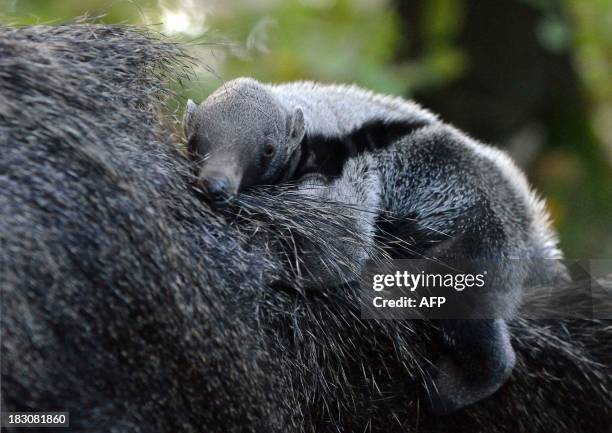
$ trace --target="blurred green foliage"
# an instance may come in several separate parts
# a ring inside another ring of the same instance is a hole
[[[409,96],[417,91],[421,94],[441,88],[460,79],[471,67],[469,58],[457,37],[463,26],[464,0],[431,0],[424,3],[418,28],[424,45],[418,58],[408,58],[397,54],[403,48],[399,30],[415,23],[403,23],[390,0],[306,0],[294,1],[272,0],[154,0],[140,1],[118,0],[0,0],[4,21],[22,24],[50,23],[58,24],[86,14],[106,14],[101,20],[111,23],[147,24],[187,44],[203,66],[197,70],[197,79],[182,92],[199,101],[225,81],[240,76],[250,76],[270,82],[304,79],[332,82],[353,82],[377,91]],[[546,142],[527,166],[530,178],[547,198],[567,256],[579,258],[612,257],[612,18],[612,2],[608,0],[515,0],[541,11],[542,17],[534,30],[541,46],[553,53],[570,53],[586,104],[573,110],[571,117],[559,116],[557,124],[549,125],[545,135]],[[517,29],[520,33],[532,29]]]

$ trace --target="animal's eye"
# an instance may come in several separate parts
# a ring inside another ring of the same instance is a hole
[[[271,158],[274,154],[275,152],[275,148],[273,144],[268,143],[264,145],[262,155],[267,158]]]

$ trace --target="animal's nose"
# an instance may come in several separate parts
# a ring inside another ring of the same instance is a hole
[[[234,194],[234,190],[229,179],[225,176],[205,176],[200,179],[199,183],[209,198],[216,204],[222,203],[228,199]]]

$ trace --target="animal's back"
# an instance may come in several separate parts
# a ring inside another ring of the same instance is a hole
[[[437,122],[437,117],[414,102],[397,97],[380,94],[352,85],[323,84],[309,81],[269,85],[270,90],[285,104],[289,106],[299,106],[304,109],[307,132],[312,134],[325,136],[346,135],[369,124],[378,123],[411,123],[415,125],[422,125]]]
[[[173,63],[175,45],[163,47],[124,28],[66,26],[2,30],[0,88],[12,98],[0,102],[0,183],[0,261],[14,278],[6,285],[7,272],[0,273],[2,296],[2,410],[69,409],[72,431],[110,432],[214,431],[225,432],[266,431],[298,432],[307,431],[437,432],[478,431],[508,433],[520,431],[597,432],[610,420],[609,381],[610,326],[595,320],[554,322],[559,326],[519,319],[512,326],[521,362],[510,383],[498,395],[450,418],[432,417],[423,410],[422,369],[436,353],[427,343],[432,327],[425,321],[369,321],[361,319],[354,289],[347,288],[325,298],[281,290],[259,283],[266,256],[247,252],[252,245],[195,198],[185,179],[188,165],[172,148],[167,131],[157,136],[158,118],[133,111],[134,99],[148,93],[132,84],[155,83],[153,77],[142,80],[140,62],[151,57]],[[286,193],[249,195],[259,212],[285,228],[300,216],[305,223],[315,217],[301,207],[287,211]],[[306,227],[312,237],[322,239],[334,224]],[[248,229],[260,232],[270,225],[253,223]],[[108,86],[114,70],[120,87]],[[47,44],[57,41],[57,53]],[[75,51],[88,62],[79,63]],[[291,226],[292,236],[301,227]]]
[[[478,142],[452,127],[442,123],[436,123],[419,129],[385,149],[378,150],[381,174],[385,180],[380,184],[394,190],[383,191],[384,208],[396,215],[409,215],[421,220],[434,238],[443,239],[438,233],[445,233],[452,237],[462,235],[462,230],[480,234],[479,241],[483,249],[482,254],[483,259],[499,259],[516,261],[522,268],[530,268],[529,273],[549,282],[565,278],[565,268],[559,261],[563,257],[544,202],[529,185],[525,175],[515,164],[505,152],[488,145]]]

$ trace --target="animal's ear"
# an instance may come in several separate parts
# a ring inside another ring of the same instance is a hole
[[[186,109],[183,121],[183,126],[185,135],[188,139],[192,136],[195,131],[197,127],[196,122],[197,118],[198,106],[190,98],[187,102]]]
[[[290,128],[290,135],[293,140],[297,144],[299,144],[304,136],[305,132],[305,124],[303,112],[301,108],[297,106],[291,115]]]

